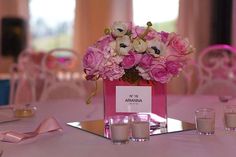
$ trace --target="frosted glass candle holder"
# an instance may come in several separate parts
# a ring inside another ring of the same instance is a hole
[[[224,121],[225,129],[228,130],[234,130],[235,132],[236,128],[236,105],[226,105],[224,108]]]
[[[150,115],[148,114],[135,114],[130,116],[131,122],[132,138],[133,141],[148,141],[150,137]]]
[[[109,117],[110,135],[110,137],[113,143],[116,144],[125,144],[129,142],[130,127],[129,122],[129,117],[127,116],[122,115],[119,115],[115,116]]]
[[[196,110],[195,114],[195,118],[196,128],[199,134],[208,135],[210,135],[214,134],[215,130],[215,111],[213,109],[209,108],[202,108],[197,110]]]

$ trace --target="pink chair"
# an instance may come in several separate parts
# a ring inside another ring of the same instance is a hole
[[[24,49],[20,54],[17,61],[17,64],[14,64],[10,69],[10,104],[23,104],[33,102],[38,100],[39,96],[41,93],[43,85],[43,80],[41,76],[42,71],[40,66],[38,60],[41,60],[42,56],[44,53],[40,52],[36,52],[30,49]]]
[[[196,94],[215,95],[221,96],[224,95],[236,95],[236,49],[229,45],[222,44],[218,44],[216,45],[212,45],[206,48],[199,53],[199,56],[197,61],[198,71],[198,86],[196,90]]]
[[[173,78],[167,85],[167,92],[168,94],[181,95],[189,95],[194,93],[194,86],[193,82],[196,82],[194,76],[195,78],[195,76],[197,72],[196,62],[192,61],[188,63],[189,64],[185,66],[181,72],[178,77]]]
[[[80,70],[80,66],[79,65],[81,60],[78,55],[74,50],[66,48],[55,48],[57,49],[53,49],[46,54],[42,59],[41,66],[43,70],[47,70],[52,72],[65,71],[78,71]]]
[[[36,99],[35,91],[36,93],[35,86],[35,77],[34,73],[32,73],[21,69],[23,68],[18,65],[19,64],[15,64],[11,67],[10,72],[10,104],[24,104],[32,102],[34,102]]]
[[[48,52],[46,56],[45,55],[42,61],[41,66],[41,67],[45,76],[45,81],[42,94],[40,98],[40,102],[41,101],[56,99],[68,99],[73,98],[84,97],[85,96],[86,88],[83,83],[82,77],[81,75],[80,60],[76,52],[70,49],[60,48],[56,49],[54,49]]]

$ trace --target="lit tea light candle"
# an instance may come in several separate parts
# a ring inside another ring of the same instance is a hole
[[[33,111],[30,109],[17,109],[14,111],[15,117],[29,117],[33,116]]]
[[[149,129],[150,131],[150,127],[149,122],[141,121],[139,122],[133,122],[132,125],[132,136],[133,140],[142,141],[148,140],[150,136]]]
[[[121,123],[123,124],[111,124],[110,128],[111,130],[111,138],[114,143],[127,143],[129,139],[129,124],[125,124]]]
[[[229,112],[231,113],[226,113],[224,114],[225,120],[225,125],[226,129],[235,129],[236,127],[236,113],[234,112]]]
[[[215,123],[213,118],[197,118],[196,122],[197,124],[197,129],[200,133],[205,134],[213,134],[215,129]]]

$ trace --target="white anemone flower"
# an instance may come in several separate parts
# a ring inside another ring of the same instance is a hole
[[[112,26],[112,33],[114,36],[121,37],[125,35],[127,33],[128,29],[128,25],[126,23],[119,21],[115,22],[114,22]]]
[[[128,55],[128,53],[131,49],[132,47],[131,42],[129,36],[125,35],[126,36],[116,38],[116,49],[118,54],[121,55]]]
[[[139,53],[145,52],[147,48],[147,43],[143,40],[140,38],[136,38],[135,40],[134,38],[133,44],[133,48]]]
[[[149,53],[155,57],[157,57],[164,56],[166,53],[166,45],[162,42],[161,42],[159,38],[155,38],[155,39],[148,41],[147,42],[148,47],[147,50]]]

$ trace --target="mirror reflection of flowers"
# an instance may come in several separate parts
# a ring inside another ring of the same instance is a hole
[[[141,79],[159,81],[157,82],[166,83],[173,77],[178,75],[179,73],[187,63],[188,58],[187,56],[194,51],[192,46],[187,39],[182,37],[174,32],[170,33],[161,31],[160,33],[152,28],[151,22],[147,22],[147,27],[133,26],[132,23],[118,21],[113,23],[113,25],[109,28],[105,29],[105,36],[101,37],[96,43],[88,48],[83,60],[83,64],[86,75],[86,79],[91,80],[96,80],[100,78],[112,80],[119,79],[134,83]]]

